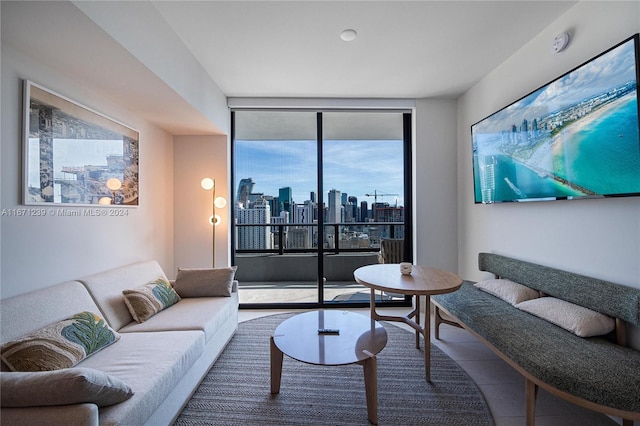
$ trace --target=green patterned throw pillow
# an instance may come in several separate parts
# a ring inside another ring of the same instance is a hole
[[[123,291],[124,300],[127,307],[135,321],[142,323],[157,313],[170,306],[180,301],[180,297],[165,279],[161,278],[136,289]]]
[[[120,337],[118,333],[108,326],[102,318],[92,312],[84,311],[69,318],[36,331],[18,340],[5,343],[0,349],[2,361],[13,371],[50,371],[73,367],[84,359],[117,341]]]

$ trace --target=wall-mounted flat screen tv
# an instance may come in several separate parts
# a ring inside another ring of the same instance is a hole
[[[624,41],[488,117],[471,126],[475,203],[488,203],[631,196],[640,196],[640,136],[639,127],[638,84],[640,80],[640,57],[639,36],[637,34]]]

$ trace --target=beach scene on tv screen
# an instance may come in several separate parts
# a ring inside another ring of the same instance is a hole
[[[639,138],[635,47],[633,38],[472,126],[472,139],[475,192],[475,201],[484,203],[640,194],[640,142]]]

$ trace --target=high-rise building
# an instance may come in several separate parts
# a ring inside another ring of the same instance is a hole
[[[295,205],[295,213],[294,217],[293,222],[299,224],[314,224],[314,211],[317,205],[313,202],[308,200],[302,205]],[[296,227],[305,231],[307,235],[305,238],[305,240],[309,245],[303,247],[297,246],[295,248],[311,248],[311,241],[313,241],[313,237],[317,227],[313,226],[301,226]],[[299,244],[299,238],[296,244]],[[298,235],[299,231],[295,234]]]
[[[276,248],[280,248],[282,243],[282,247],[287,248],[288,246],[288,227],[284,226],[271,226],[272,243],[272,247]],[[279,216],[271,217],[271,223],[276,224],[280,224],[285,225],[290,222],[289,219],[289,213],[285,211],[281,211]],[[281,236],[281,231],[282,233],[282,239]]]
[[[357,203],[357,197],[353,196],[349,196],[347,204],[345,206],[345,222],[356,222],[360,221],[359,213],[359,207]]]
[[[293,206],[292,191],[291,187],[284,187],[279,189],[279,202],[280,212],[284,211],[289,213],[289,217],[293,217]]]
[[[342,209],[341,200],[341,192],[335,189],[331,189],[328,194],[328,212],[326,220],[327,223],[340,223],[342,214],[341,213]]]
[[[290,229],[287,238],[287,248],[294,249],[304,249],[311,248],[311,243],[310,239],[309,234],[306,229],[298,228],[293,228],[295,229]]]
[[[240,180],[240,181],[236,198],[237,202],[242,204],[245,208],[248,204],[250,194],[252,194],[255,183],[252,178],[244,178]]]
[[[367,222],[369,218],[368,204],[367,201],[362,201],[360,204],[360,221],[363,222]]]
[[[237,244],[237,248],[241,250],[263,250],[273,248],[271,237],[271,232],[268,226],[236,226]],[[239,203],[235,209],[235,216],[238,225],[247,224],[266,224],[271,223],[271,211],[269,203],[265,199],[255,200],[251,208],[243,208]]]

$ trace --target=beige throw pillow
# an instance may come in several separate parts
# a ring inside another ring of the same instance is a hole
[[[516,305],[517,308],[537,316],[563,328],[581,337],[588,337],[608,334],[615,329],[615,320],[608,316],[581,306],[559,299],[551,297],[543,297],[538,299],[523,302]]]
[[[0,349],[2,361],[8,366],[11,371],[49,371],[72,367],[87,357],[99,351],[117,341],[120,337],[102,318],[91,312],[85,311],[67,319],[43,328],[18,340],[5,343]]]
[[[0,373],[1,407],[29,407],[63,405],[85,403],[93,403],[101,407],[112,405],[128,399],[134,394],[131,388],[124,382],[99,370],[78,367],[74,368],[43,372],[6,372]]]
[[[123,291],[124,301],[134,320],[140,323],[144,322],[157,313],[179,301],[180,297],[171,286],[163,277],[157,280],[135,289]]]
[[[182,297],[202,297],[231,296],[232,288],[237,265],[232,267],[210,269],[189,269],[179,268],[174,287],[177,293]]]
[[[489,279],[491,280],[480,281],[473,285],[480,289],[502,299],[513,305],[521,302],[539,297],[539,293],[538,291],[507,279]]]

